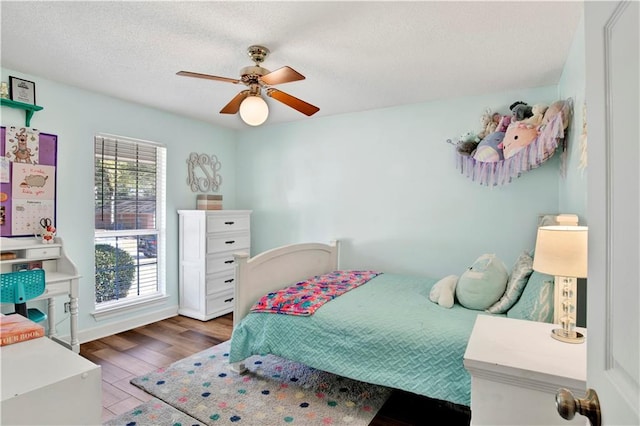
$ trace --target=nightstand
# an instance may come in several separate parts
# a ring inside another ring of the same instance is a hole
[[[553,425],[587,424],[586,418],[578,415],[571,421],[564,420],[557,412],[555,404],[555,394],[559,388],[567,388],[578,398],[584,397],[586,390],[586,342],[579,344],[564,343],[552,338],[551,330],[560,326],[553,324],[485,315],[478,315],[464,356],[464,365],[471,375],[471,424],[475,426],[484,425]],[[578,328],[582,333],[586,334],[585,328]]]

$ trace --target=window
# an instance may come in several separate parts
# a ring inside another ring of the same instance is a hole
[[[108,310],[159,298],[165,295],[165,265],[163,245],[165,238],[165,212],[166,148],[156,143],[108,135],[97,135],[94,141],[95,163],[95,270],[96,291],[95,295],[96,311]]]

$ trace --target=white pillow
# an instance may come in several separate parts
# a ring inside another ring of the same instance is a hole
[[[458,281],[458,276],[454,275],[449,275],[438,281],[431,289],[429,297],[431,301],[437,303],[446,308],[450,308],[453,306],[454,302],[455,289]]]

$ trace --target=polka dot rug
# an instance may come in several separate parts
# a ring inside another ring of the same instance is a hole
[[[391,394],[391,388],[364,383],[314,369],[301,364],[271,355],[251,357],[244,362],[248,371],[240,375],[232,371],[228,362],[228,341],[130,381],[132,383],[180,412],[176,413],[153,400],[110,421],[108,426],[170,425],[174,426],[199,425],[346,425],[361,426],[368,425]]]

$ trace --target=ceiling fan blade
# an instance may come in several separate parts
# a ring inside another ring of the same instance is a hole
[[[249,90],[244,90],[239,93],[226,105],[220,111],[221,114],[235,114],[239,111],[240,105],[245,98],[249,95]]]
[[[212,80],[232,83],[237,84],[241,82],[240,80],[236,79],[229,78],[216,76],[212,75],[198,73],[185,71],[180,71],[175,74],[182,76],[192,77]]]
[[[267,95],[291,107],[308,116],[312,115],[319,111],[319,108],[315,106],[286,93],[276,89],[268,88],[266,92]]]
[[[299,73],[290,67],[284,66],[261,77],[261,79],[265,84],[269,85],[273,85],[306,79],[304,78],[306,77]]]

